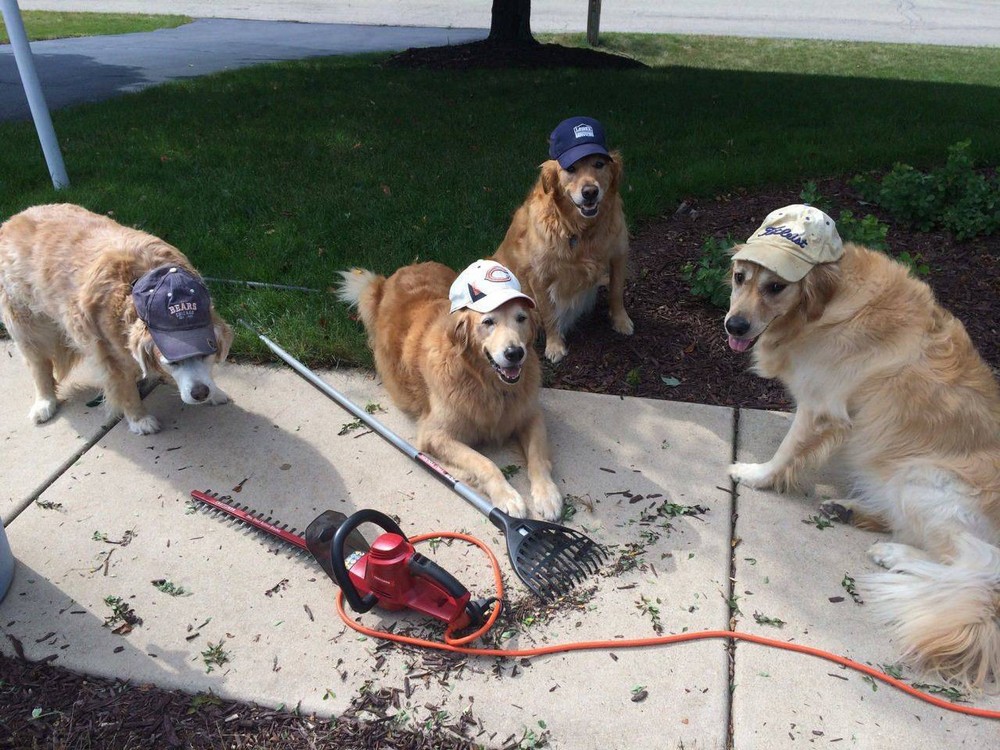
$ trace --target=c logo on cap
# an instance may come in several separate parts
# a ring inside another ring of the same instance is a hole
[[[501,266],[493,266],[486,272],[485,277],[486,280],[496,283],[503,283],[511,281],[511,276],[508,270]]]

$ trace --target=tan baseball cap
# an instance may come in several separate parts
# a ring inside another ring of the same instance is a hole
[[[800,281],[815,265],[838,261],[843,256],[843,245],[833,219],[817,208],[800,204],[794,204],[771,212],[760,226],[733,256],[733,260],[745,260],[754,262],[772,271],[785,280],[791,282]]]

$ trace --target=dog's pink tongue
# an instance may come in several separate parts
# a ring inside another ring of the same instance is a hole
[[[514,380],[518,378],[520,373],[521,369],[520,367],[514,367],[510,368],[501,368],[504,375],[506,377],[510,380]]]
[[[752,339],[742,339],[729,335],[728,338],[728,343],[731,349],[737,352],[745,352],[749,347],[752,342]]]

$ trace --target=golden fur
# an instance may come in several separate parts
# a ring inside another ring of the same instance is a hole
[[[224,403],[228,398],[211,380],[211,363],[198,358],[178,363],[164,363],[144,323],[139,320],[131,297],[131,285],[150,269],[169,263],[194,271],[189,261],[179,250],[150,234],[122,226],[106,217],[68,203],[31,207],[0,225],[0,310],[6,329],[19,348],[32,373],[37,398],[28,416],[38,424],[52,418],[58,407],[56,388],[81,358],[90,358],[101,374],[106,403],[111,413],[124,414],[133,433],[148,434],[159,430],[159,421],[145,411],[137,386],[137,379],[156,373],[175,379],[186,402]],[[231,328],[212,310],[219,353],[210,359],[225,360],[232,338]],[[194,386],[201,398],[190,396]]]
[[[740,332],[737,349],[754,339],[754,368],[761,376],[781,379],[797,403],[792,426],[772,459],[764,464],[734,464],[729,471],[735,480],[753,487],[783,489],[794,485],[803,471],[822,463],[839,448],[853,479],[856,498],[834,509],[861,527],[892,531],[896,540],[874,544],[869,556],[890,571],[858,580],[877,616],[890,624],[905,656],[921,669],[970,688],[1000,681],[1000,389],[993,375],[974,348],[962,323],[938,305],[929,287],[885,255],[849,243],[840,262],[817,266],[800,282],[788,283],[753,262],[735,261],[727,330]]]
[[[446,465],[457,477],[486,494],[497,507],[514,516],[532,515],[552,520],[560,517],[562,496],[551,477],[551,462],[545,426],[539,404],[540,366],[532,345],[536,329],[534,313],[521,298],[506,303],[488,314],[464,309],[449,314],[449,289],[457,274],[442,264],[430,262],[403,267],[387,278],[362,270],[344,273],[339,298],[357,307],[374,353],[377,370],[396,405],[417,420],[417,447]],[[527,504],[494,463],[470,446],[482,443],[498,443],[516,437],[525,455],[531,488],[531,499]],[[504,352],[513,346],[523,358],[517,382],[505,382],[490,360],[503,363]]]
[[[561,360],[568,352],[564,336],[579,317],[593,307],[599,285],[609,284],[609,312],[614,330],[627,336],[633,332],[633,324],[624,307],[624,291],[628,248],[628,237],[619,190],[622,177],[621,156],[615,151],[611,158],[601,155],[584,156],[567,171],[555,159],[542,163],[539,177],[526,199],[514,214],[512,222],[494,258],[514,272],[525,292],[535,300],[546,336],[545,357],[554,362]],[[583,212],[596,210],[596,214],[588,218]],[[596,200],[588,200],[596,189]]]

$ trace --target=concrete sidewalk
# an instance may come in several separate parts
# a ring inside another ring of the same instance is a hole
[[[0,385],[9,398],[0,422],[1,513],[18,563],[11,591],[0,607],[1,651],[12,656],[15,638],[31,660],[55,656],[54,664],[77,671],[328,715],[340,714],[366,691],[399,688],[398,720],[418,729],[444,710],[453,719],[468,710],[479,725],[468,736],[486,747],[499,747],[507,737],[546,733],[551,748],[725,748],[731,728],[735,748],[780,748],[844,742],[844,747],[989,747],[996,743],[997,723],[941,711],[823,660],[756,646],[713,640],[634,650],[620,648],[515,660],[463,656],[442,669],[436,653],[380,647],[345,628],[333,608],[334,587],[317,568],[266,541],[189,507],[189,490],[212,488],[302,530],[321,510],[371,507],[399,516],[403,531],[465,530],[489,542],[501,560],[518,620],[501,625],[507,648],[730,628],[825,648],[872,665],[893,664],[895,651],[886,634],[841,586],[844,577],[875,569],[863,553],[874,537],[852,528],[811,524],[820,496],[839,496],[824,484],[807,498],[741,491],[735,502],[725,470],[735,451],[742,459],[770,454],[785,429],[788,415],[743,411],[724,408],[558,391],[543,392],[557,479],[577,513],[567,522],[610,547],[613,559],[568,600],[550,610],[538,607],[511,573],[502,537],[485,518],[377,436],[360,429],[340,434],[350,417],[285,368],[225,365],[218,376],[234,403],[214,408],[184,406],[172,387],[158,386],[146,400],[166,425],[159,435],[136,437],[122,423],[107,427],[84,389],[48,424],[36,427],[25,419],[31,398],[26,370],[8,341],[0,349]],[[394,408],[379,383],[365,372],[331,372],[323,375],[357,404],[380,404],[379,420],[410,440],[414,425]],[[486,562],[457,543],[423,548],[480,596],[490,595]],[[369,626],[405,629],[440,638],[439,625],[412,614],[393,615],[375,610],[358,618]],[[107,597],[121,597],[143,621],[127,636],[111,632]],[[209,671],[202,652],[219,645],[230,661]],[[490,453],[500,465],[522,465],[519,454],[504,448]],[[187,595],[171,597],[150,584],[162,578],[184,588]],[[1000,700],[978,698],[974,704],[999,709]],[[524,488],[522,471],[511,481]]]

